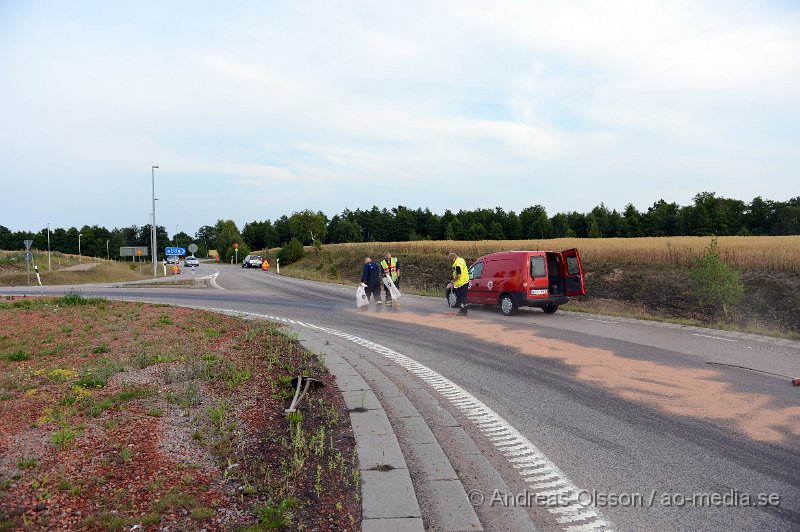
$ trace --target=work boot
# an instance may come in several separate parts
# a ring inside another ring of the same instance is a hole
[[[381,312],[383,304],[379,302],[376,304],[376,308],[375,312]]]
[[[467,311],[466,307],[462,307],[457,314],[459,316],[467,316]]]

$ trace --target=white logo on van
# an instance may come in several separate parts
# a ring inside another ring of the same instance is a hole
[[[493,285],[493,281],[490,280],[487,284],[487,288],[490,290],[492,289]]]
[[[545,295],[549,292],[548,291],[547,289],[531,289],[531,295]]]

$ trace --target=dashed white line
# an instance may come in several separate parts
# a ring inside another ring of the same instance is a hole
[[[738,342],[738,340],[721,337],[715,336],[696,333],[692,333],[693,336],[696,336],[708,338],[725,341],[732,342]]]

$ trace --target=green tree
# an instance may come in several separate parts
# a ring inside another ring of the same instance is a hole
[[[243,259],[250,251],[248,247],[245,243],[235,223],[231,220],[218,220],[215,229],[217,250],[220,256],[220,260],[227,262],[238,253],[234,249],[234,244],[239,244],[238,255],[239,260]]]
[[[743,284],[737,272],[720,259],[717,239],[715,237],[706,248],[701,256],[695,257],[693,266],[690,270],[689,274],[693,287],[693,293],[701,305],[708,309],[717,309],[721,307],[727,317],[731,308],[740,300],[744,293]]]
[[[303,211],[293,213],[289,219],[288,222],[292,237],[298,239],[303,243],[310,244],[315,240],[319,240],[324,241],[326,235],[328,220],[325,214],[320,211],[316,212],[307,209]]]

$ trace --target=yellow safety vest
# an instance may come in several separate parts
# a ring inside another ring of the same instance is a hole
[[[382,260],[380,264],[384,270],[386,275],[387,273],[393,282],[397,280],[397,260],[394,256],[390,259],[390,263],[387,263],[386,259]]]
[[[463,258],[459,257],[452,263],[452,270],[453,284],[455,288],[461,287],[469,282],[469,275],[466,263]],[[458,267],[460,267],[460,275],[457,274],[456,269]]]

